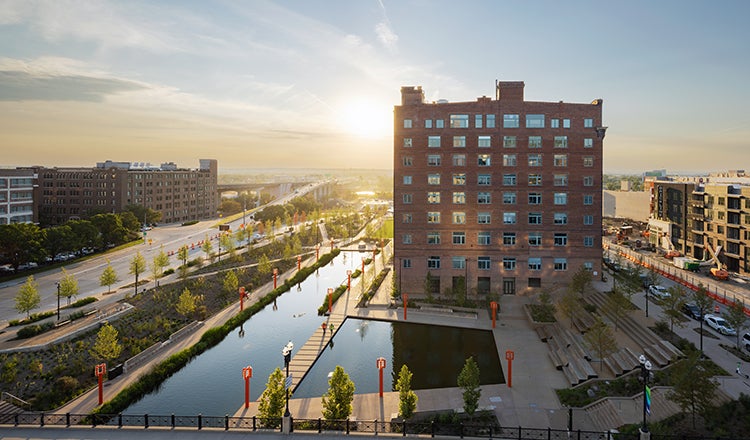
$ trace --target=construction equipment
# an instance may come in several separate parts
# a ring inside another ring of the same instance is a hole
[[[719,280],[727,280],[729,277],[729,272],[723,268],[725,267],[720,261],[718,257],[721,251],[722,246],[718,246],[715,252],[710,244],[706,242],[705,247],[708,250],[712,257],[711,259],[700,263],[701,266],[716,266],[710,268],[710,272],[713,277]]]

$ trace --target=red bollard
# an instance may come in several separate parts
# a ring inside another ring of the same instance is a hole
[[[106,363],[102,363],[95,366],[95,374],[98,379],[98,402],[101,406],[103,402],[103,377],[106,373]]]
[[[381,357],[380,356],[377,360],[376,364],[379,371],[379,395],[382,399],[383,395],[383,371],[386,366],[386,362],[385,358]]]
[[[250,390],[250,379],[252,376],[252,366],[248,366],[244,368],[243,367],[242,372],[243,378],[245,382],[245,408],[247,409],[249,408]]]
[[[320,248],[320,244],[316,244],[316,263],[319,259],[319,254]]]
[[[240,306],[240,310],[241,312],[244,308],[245,286],[239,288]]]
[[[407,309],[408,299],[408,295],[404,293],[403,295],[402,293],[403,303],[403,312],[404,320],[407,320]]]
[[[351,270],[347,270],[347,275],[348,279],[347,284],[347,290],[350,291],[351,289],[351,278],[352,272]]]
[[[298,255],[297,258],[298,273],[301,269],[301,265],[302,257]]]
[[[512,362],[514,358],[514,352],[511,350],[506,350],[506,359],[508,362],[508,379],[507,383],[509,388],[512,387]]]
[[[274,291],[277,287],[277,282],[278,270],[279,269],[275,268],[273,270],[273,275]]]
[[[332,297],[334,290],[333,288],[329,288],[327,289],[328,297],[328,311],[329,315],[331,314],[332,310]]]
[[[491,301],[490,304],[491,308],[492,320],[492,328],[494,329],[496,326],[496,315],[498,307],[498,303],[495,301]]]

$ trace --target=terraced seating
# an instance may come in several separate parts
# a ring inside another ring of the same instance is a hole
[[[580,338],[580,335],[574,333],[560,325],[555,323],[537,329],[537,333],[542,341],[546,341],[548,345],[548,351],[550,359],[557,369],[562,371],[571,385],[576,385],[591,378],[599,377],[596,372],[589,362],[591,357]]]
[[[582,333],[586,332],[596,323],[596,319],[593,314],[583,309],[572,318],[574,326]]]

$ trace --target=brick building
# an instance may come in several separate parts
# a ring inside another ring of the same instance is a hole
[[[450,291],[482,295],[488,293],[514,294],[527,289],[566,282],[581,265],[598,274],[601,270],[601,246],[602,148],[606,127],[602,127],[602,100],[598,99],[589,104],[524,101],[524,82],[497,82],[495,99],[484,96],[473,102],[425,102],[422,87],[401,87],[401,105],[394,108],[394,215],[395,255],[401,292],[423,294],[427,284],[433,294]],[[431,281],[425,282],[429,271]]]

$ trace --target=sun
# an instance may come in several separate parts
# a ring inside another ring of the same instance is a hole
[[[347,132],[360,137],[373,139],[392,136],[392,106],[372,99],[366,99],[356,99],[346,103],[342,107],[340,120],[343,129]]]

